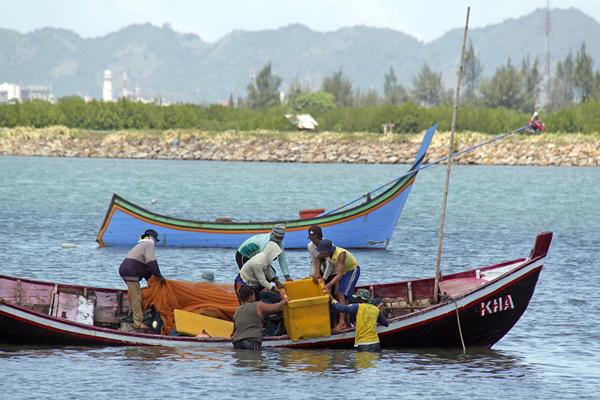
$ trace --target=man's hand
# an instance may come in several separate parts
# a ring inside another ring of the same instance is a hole
[[[166,283],[166,279],[164,277],[160,277],[162,278],[159,278],[159,283],[162,285],[160,286],[164,286]]]

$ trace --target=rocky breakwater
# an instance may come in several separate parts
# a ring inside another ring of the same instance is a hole
[[[395,134],[390,136],[368,133],[292,133],[265,131],[241,132],[207,132],[187,130],[172,130],[161,132],[126,131],[108,132],[97,132],[73,130],[62,127],[42,129],[20,128],[0,130],[0,154],[30,156],[165,159],[333,163],[412,163],[422,138],[422,134]],[[458,164],[502,165],[600,166],[600,139],[598,135],[562,134],[548,134],[533,136],[519,134],[479,148],[456,159]],[[447,152],[448,133],[436,133],[427,158],[430,162],[442,158]],[[460,150],[488,140],[493,136],[474,133],[458,133],[456,147]]]

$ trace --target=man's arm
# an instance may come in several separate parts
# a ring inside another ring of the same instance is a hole
[[[268,304],[261,301],[257,302],[257,312],[262,319],[266,315],[271,314],[279,312],[283,309],[284,304],[288,302],[287,298],[283,298],[279,303],[272,304]]]
[[[157,277],[161,283],[165,283],[165,279],[161,274],[158,263],[156,259],[154,245],[155,244],[149,243],[144,247],[144,256],[146,263],[146,265],[151,274]]]
[[[280,268],[286,280],[288,281],[292,280],[289,274],[289,270],[288,265],[285,254],[282,250],[282,252],[278,257],[278,260]]]
[[[270,290],[276,287],[276,284],[268,281],[267,276],[266,278],[265,272],[260,265],[252,265],[256,279],[259,283],[259,284],[265,288]],[[278,282],[276,279],[275,280]]]
[[[318,257],[316,257],[312,259],[311,271],[311,275],[315,281],[316,281],[321,278],[321,268],[320,270],[322,260]]]
[[[341,304],[335,300],[333,300],[332,303],[333,307],[339,312],[343,313],[347,313],[353,316],[356,316],[358,311],[358,304],[354,304],[346,305]]]
[[[378,320],[377,321],[379,324],[387,327],[389,324],[388,320],[385,317],[381,311],[378,316]]]
[[[346,258],[346,253],[344,252],[339,255],[336,270],[336,275],[332,279],[326,286],[327,289],[329,289],[335,285],[342,277]]]

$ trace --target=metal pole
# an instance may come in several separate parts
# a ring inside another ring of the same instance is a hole
[[[467,7],[467,12],[461,54],[460,63],[457,80],[453,110],[451,129],[448,150],[448,155],[442,206],[438,237],[438,244],[436,264],[436,269],[433,298],[434,304],[439,302],[439,283],[441,280],[441,264],[442,248],[446,210],[447,205],[448,191],[452,159],[456,118],[457,111],[460,93],[460,88],[463,69],[465,49],[467,37],[468,26],[470,11],[470,7]]]

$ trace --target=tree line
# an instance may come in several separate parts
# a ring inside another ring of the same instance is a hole
[[[76,129],[101,130],[141,129],[145,130],[196,129],[210,131],[238,130],[245,131],[264,129],[283,131],[292,131],[296,129],[282,115],[291,111],[288,105],[280,105],[259,109],[213,105],[207,106],[188,104],[174,104],[165,106],[121,100],[116,102],[86,101],[78,97],[63,97],[54,104],[42,101],[0,105],[0,126],[5,127],[27,126],[42,127],[61,125]],[[376,106],[358,108],[339,106],[323,108],[319,106],[310,112],[318,122],[320,131],[357,132],[381,132],[383,124],[394,123],[394,133],[413,133],[422,131],[436,122],[440,122],[440,129],[446,130],[450,128],[452,109],[451,105],[419,106],[412,102],[405,102],[400,104],[384,104]],[[503,107],[492,108],[476,105],[461,106],[457,121],[457,129],[461,131],[473,131],[493,134],[512,130],[524,126],[531,114]],[[543,116],[549,131],[572,132],[597,132],[600,125],[600,101],[589,100],[573,107],[563,109]]]
[[[116,102],[86,101],[78,97],[64,97],[53,103],[38,101],[0,105],[0,127],[24,126],[43,127],[55,125],[94,130],[145,129],[199,129],[212,131],[268,129],[286,131],[295,129],[282,115],[291,112],[308,112],[318,120],[320,130],[352,132],[365,131],[380,132],[383,124],[394,124],[394,132],[418,132],[439,121],[443,130],[450,126],[452,92],[444,87],[441,74],[423,64],[409,89],[400,83],[392,66],[385,74],[382,94],[373,89],[365,91],[357,90],[340,69],[325,77],[316,91],[298,81],[293,81],[284,100],[281,95],[282,78],[274,74],[270,62],[261,69],[254,80],[248,85],[246,97],[235,100],[230,96],[228,105],[174,104],[170,105],[148,104],[122,99]],[[527,57],[516,67],[509,58],[488,80],[482,76],[483,67],[470,42],[466,52],[460,110],[457,123],[458,129],[488,133],[496,133],[514,129],[523,125],[535,109],[544,85],[538,59],[531,60]],[[549,131],[572,132],[597,132],[600,125],[600,71],[593,72],[594,61],[583,43],[575,55],[570,54],[557,62],[553,74],[545,82],[546,103],[543,115]]]
[[[594,72],[593,66],[594,62],[583,43],[575,55],[570,53],[563,59],[557,62],[553,72],[547,79],[543,76],[538,58],[532,60],[527,56],[516,66],[509,57],[506,63],[497,68],[493,75],[487,79],[483,77],[483,67],[473,45],[470,41],[465,56],[461,102],[464,105],[495,108],[502,107],[532,114],[539,106],[542,92],[545,96],[543,108],[550,113],[589,101],[600,100],[600,71]],[[431,69],[427,63],[423,63],[412,83],[412,87],[406,87],[399,82],[392,66],[384,75],[383,89],[381,93],[372,88],[364,91],[354,88],[351,81],[346,77],[341,69],[324,78],[319,89],[315,91],[297,81],[292,82],[288,91],[288,104],[294,109],[300,111],[310,108],[325,109],[335,107],[353,107],[358,108],[373,107],[386,104],[399,104],[410,102],[423,107],[430,107],[448,104],[453,100],[453,92],[443,86],[442,74]],[[248,85],[247,99],[238,99],[238,105],[256,109],[271,106],[280,101],[280,87],[283,79],[271,72],[271,65],[267,64],[258,74],[255,82]]]

